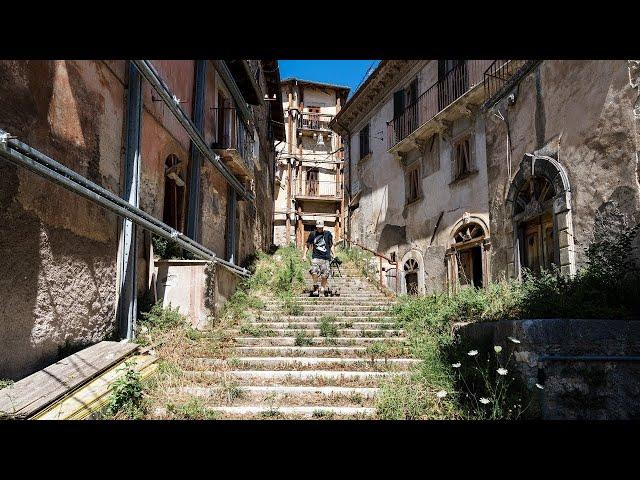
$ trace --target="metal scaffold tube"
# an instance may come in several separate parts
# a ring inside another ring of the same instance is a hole
[[[165,104],[183,127],[195,145],[201,152],[225,178],[229,183],[239,194],[244,200],[255,201],[254,195],[246,189],[224,165],[221,161],[219,156],[209,149],[201,135],[191,120],[179,106],[167,85],[154,68],[150,61],[146,60],[133,60],[131,61],[159,95]]]
[[[236,274],[244,277],[249,276],[250,271],[217,257],[213,251],[198,243],[114,194],[31,147],[11,137],[7,132],[0,130],[0,157],[40,175],[98,204],[104,208],[139,225],[164,238],[173,241],[186,250],[204,259],[220,264]]]

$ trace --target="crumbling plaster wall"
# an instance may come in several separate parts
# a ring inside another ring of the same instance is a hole
[[[118,225],[116,216],[71,192],[19,167],[0,160],[0,268],[3,272],[0,283],[3,294],[0,300],[0,377],[18,379],[56,360],[59,354],[109,337],[115,331],[116,285]],[[0,61],[0,126],[23,141],[113,192],[120,193],[124,90],[124,62],[80,61]]]
[[[387,123],[393,116],[393,97],[389,96],[367,119],[363,119],[354,131],[351,140],[351,151],[354,173],[362,193],[358,208],[353,213],[351,219],[352,239],[387,256],[394,252],[400,261],[410,252],[418,252],[424,262],[422,294],[446,289],[447,275],[445,252],[452,244],[452,228],[467,212],[488,224],[488,208],[484,118],[480,114],[454,121],[449,131],[444,135],[436,135],[438,151],[437,169],[431,173],[426,172],[423,156],[416,147],[408,155],[409,162],[422,162],[423,173],[421,177],[422,199],[406,206],[405,193],[405,170],[398,157],[387,152]],[[466,132],[473,132],[475,154],[474,165],[477,172],[461,180],[452,182],[452,153],[451,140]],[[437,81],[437,60],[422,65],[419,75],[420,93]],[[371,158],[359,160],[359,131],[369,121]],[[413,71],[398,84],[406,85],[414,78],[417,72]],[[442,211],[443,216],[431,242],[437,222]],[[402,273],[402,262],[399,266]]]
[[[515,105],[507,105],[507,98],[502,99],[496,107],[508,121],[511,138],[511,179],[507,172],[506,125],[490,112],[487,116],[487,153],[492,240],[493,279],[505,272],[512,245],[512,223],[506,212],[505,200],[511,181],[526,153],[547,155],[556,159],[567,170],[571,191],[574,240],[577,268],[585,262],[584,251],[591,240],[595,227],[601,230],[616,229],[625,224],[634,225],[640,221],[640,201],[638,181],[637,146],[637,133],[634,129],[633,107],[638,94],[630,85],[627,62],[620,60],[580,60],[574,61],[555,60],[542,62],[526,76],[513,91],[516,97]]]

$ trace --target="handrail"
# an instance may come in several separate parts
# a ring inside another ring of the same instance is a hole
[[[371,253],[379,259],[380,273],[380,287],[386,288],[383,281],[382,268],[382,259],[384,259],[391,265],[395,265],[396,271],[396,285],[395,292],[397,295],[399,288],[399,271],[398,260],[394,261],[390,258],[363,245],[355,241],[345,239],[347,244],[354,245],[362,249]]]

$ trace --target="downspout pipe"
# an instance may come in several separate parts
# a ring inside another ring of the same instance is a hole
[[[346,208],[347,218],[346,224],[347,230],[346,240],[349,242],[351,241],[351,212],[350,208],[351,198],[351,191],[350,189],[352,177],[351,162],[351,134],[350,130],[346,128],[342,125],[336,120],[336,125],[341,129],[347,133],[347,144],[348,142],[347,154],[349,165],[349,182],[343,182],[348,195],[348,200]]]

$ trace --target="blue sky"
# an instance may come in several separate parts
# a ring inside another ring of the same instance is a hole
[[[370,66],[376,67],[380,60],[279,60],[280,74],[282,79],[289,77],[294,77],[302,79],[342,85],[351,87],[350,96],[354,93]]]

